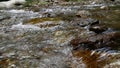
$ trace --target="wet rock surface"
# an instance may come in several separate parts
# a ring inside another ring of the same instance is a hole
[[[120,34],[119,30],[117,30],[112,27],[106,25],[106,24],[110,18],[109,19],[109,14],[105,16],[103,15],[106,13],[101,14],[100,11],[96,11],[97,9],[96,7],[92,7],[92,9],[89,9],[85,8],[81,9],[81,6],[72,6],[74,7],[68,6],[61,6],[59,5],[55,6],[43,7],[37,12],[27,10],[17,9],[0,10],[0,67],[3,68],[82,68],[108,68],[111,66],[118,65],[116,64],[111,64],[120,60],[119,57]],[[119,14],[119,9],[114,10],[110,9],[116,14]],[[101,12],[104,12],[109,13],[105,10],[101,10],[100,8]],[[104,16],[106,20],[103,19]],[[78,11],[79,9],[79,13],[78,15]],[[114,19],[117,19],[117,15],[116,18]],[[117,22],[119,22],[118,19]],[[102,18],[100,17],[103,16]],[[112,20],[115,21],[117,20]]]
[[[106,32],[108,28],[106,27],[108,26],[102,25],[97,25],[89,27],[89,30],[99,34],[99,33],[103,33],[105,30]]]
[[[97,24],[99,24],[99,21],[95,19],[89,18],[86,19],[82,18],[76,18],[70,23],[76,26],[83,27],[89,26]]]
[[[89,50],[94,49],[92,50],[104,47],[110,47],[114,48],[117,47],[117,42],[113,41],[118,38],[119,40],[119,36],[120,34],[116,32],[111,32],[108,34],[100,34],[96,35],[83,38],[79,38],[75,39],[72,40],[71,43],[73,46],[74,48],[75,46],[75,49],[83,48],[83,49],[86,48],[91,49]],[[113,45],[113,46],[112,47],[112,45]],[[118,44],[118,46],[119,46],[119,45]],[[84,47],[84,46],[85,46],[86,47]],[[78,48],[76,48],[76,47],[77,47]]]

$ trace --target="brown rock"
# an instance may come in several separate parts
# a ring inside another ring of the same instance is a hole
[[[74,45],[72,46],[74,47],[78,46],[80,44],[86,44],[92,42],[90,41],[86,38],[79,38],[71,40],[70,44]]]
[[[102,53],[93,52],[95,53],[93,54],[92,55],[92,51],[88,50],[77,50],[79,51],[74,51],[72,52],[74,57],[81,58],[82,56],[82,60],[83,62],[86,66],[86,68],[104,68],[102,67],[106,65],[106,63],[110,63],[109,60],[109,59],[113,58],[109,55],[108,57],[106,54],[106,57],[102,56],[104,57],[100,58],[102,54]],[[99,61],[98,62],[98,60],[99,60]]]
[[[85,38],[78,38],[71,40],[70,44],[72,45],[74,50],[83,49],[87,49],[87,48],[91,50],[98,49],[96,48],[108,47],[117,48],[118,45],[119,47],[119,43],[114,40],[116,40],[120,38],[120,33],[116,32],[111,32],[107,34],[99,34]]]

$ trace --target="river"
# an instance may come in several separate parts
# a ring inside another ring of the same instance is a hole
[[[76,5],[72,6],[68,5],[63,6],[57,5],[55,5],[47,7],[43,7],[37,8],[37,11],[35,11],[34,7],[29,9],[1,9],[0,12],[0,68],[116,68],[114,67],[119,68],[120,64],[120,55],[119,51],[120,47],[119,48],[120,42],[120,32],[119,34],[120,28],[120,6],[118,5],[110,5],[109,8],[111,9],[100,9],[101,6],[104,6],[104,4],[99,4],[97,5],[81,5],[83,6]],[[76,17],[76,12],[84,10],[85,10],[85,14],[80,15],[80,19],[78,14]],[[90,12],[90,16],[89,18],[86,14],[86,10]]]

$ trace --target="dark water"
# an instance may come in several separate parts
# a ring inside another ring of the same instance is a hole
[[[104,23],[109,27],[114,29],[115,30],[120,30],[120,6],[113,6],[108,8],[111,8],[108,10],[98,10],[100,9],[96,10],[92,10],[94,14],[93,17],[98,19],[101,20],[102,23]]]

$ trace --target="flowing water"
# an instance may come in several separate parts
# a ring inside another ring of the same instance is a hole
[[[75,48],[71,45],[70,41],[75,38],[78,37],[83,37],[83,39],[87,37],[91,37],[92,35],[96,35],[95,33],[87,30],[82,27],[75,26],[71,24],[70,23],[71,19],[75,18],[75,13],[80,10],[86,10],[90,11],[93,15],[92,14],[92,18],[100,20],[103,23],[113,31],[113,30],[118,31],[120,30],[120,6],[113,6],[108,10],[102,10],[97,8],[101,5],[95,6],[97,5],[89,7],[85,5],[86,6],[51,6],[47,8],[42,8],[37,12],[20,9],[8,9],[0,10],[0,68],[87,68],[115,68],[115,67],[119,68],[120,64],[119,54],[119,50],[118,46],[120,45],[119,43],[117,43],[117,47],[114,48],[117,50],[109,50],[109,48],[99,48],[91,50],[82,49],[80,50],[72,50]],[[93,39],[94,41],[94,36]]]

